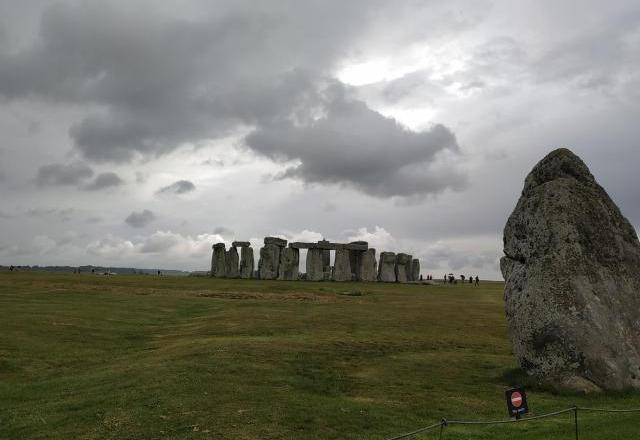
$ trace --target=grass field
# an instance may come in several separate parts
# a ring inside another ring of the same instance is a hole
[[[447,419],[506,419],[505,389],[523,379],[510,350],[502,304],[502,284],[439,286],[259,281],[140,276],[103,277],[88,275],[28,273],[0,273],[0,439],[212,439],[381,439]],[[446,429],[445,439],[574,439],[572,415],[567,414],[543,421],[484,427],[454,427]],[[527,395],[534,415],[577,405],[619,408],[640,406],[640,392],[584,396],[555,394],[534,388]],[[640,414],[595,415],[580,414],[581,439],[640,439]],[[435,440],[437,432],[415,437]]]

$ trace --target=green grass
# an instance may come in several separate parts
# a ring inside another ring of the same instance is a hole
[[[438,286],[226,280],[141,276],[105,276],[29,273],[0,273],[0,438],[5,439],[188,439],[381,439],[433,423],[441,419],[505,419],[504,389],[523,380],[510,349],[502,303],[502,284]],[[445,439],[574,439],[570,414],[541,421],[489,427],[453,427],[446,429]],[[640,407],[640,392],[589,395],[559,395],[535,388],[527,394],[534,415],[571,406]],[[581,439],[631,439],[640,437],[640,414],[593,415],[580,413]],[[436,439],[436,432],[415,438]]]

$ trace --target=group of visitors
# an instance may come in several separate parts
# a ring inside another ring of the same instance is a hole
[[[476,286],[479,285],[480,280],[478,276],[476,274],[475,278],[471,275],[467,278],[466,276],[461,274],[459,277],[461,283],[465,283],[468,278],[468,284],[474,284],[474,281]],[[445,275],[443,279],[445,284],[446,283],[452,284],[456,284],[459,282],[458,281],[452,273],[445,274]]]

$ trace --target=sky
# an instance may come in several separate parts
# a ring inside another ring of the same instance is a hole
[[[295,240],[367,241],[378,251],[406,252],[421,260],[422,272],[439,278],[449,272],[501,280],[502,229],[521,192],[525,176],[539,160],[556,147],[568,147],[581,157],[637,230],[640,220],[638,169],[640,165],[640,4],[636,1],[547,1],[315,0],[231,1],[185,0],[90,1],[0,0],[0,265],[92,265],[199,270],[209,269],[212,243],[251,240],[256,254],[265,235]]]

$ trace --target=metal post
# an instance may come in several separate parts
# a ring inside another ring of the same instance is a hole
[[[443,436],[444,427],[447,426],[447,422],[445,418],[444,417],[441,421],[439,435],[438,440],[442,440]]]
[[[574,414],[575,432],[575,440],[579,440],[578,427],[578,407],[576,406],[574,406]]]

